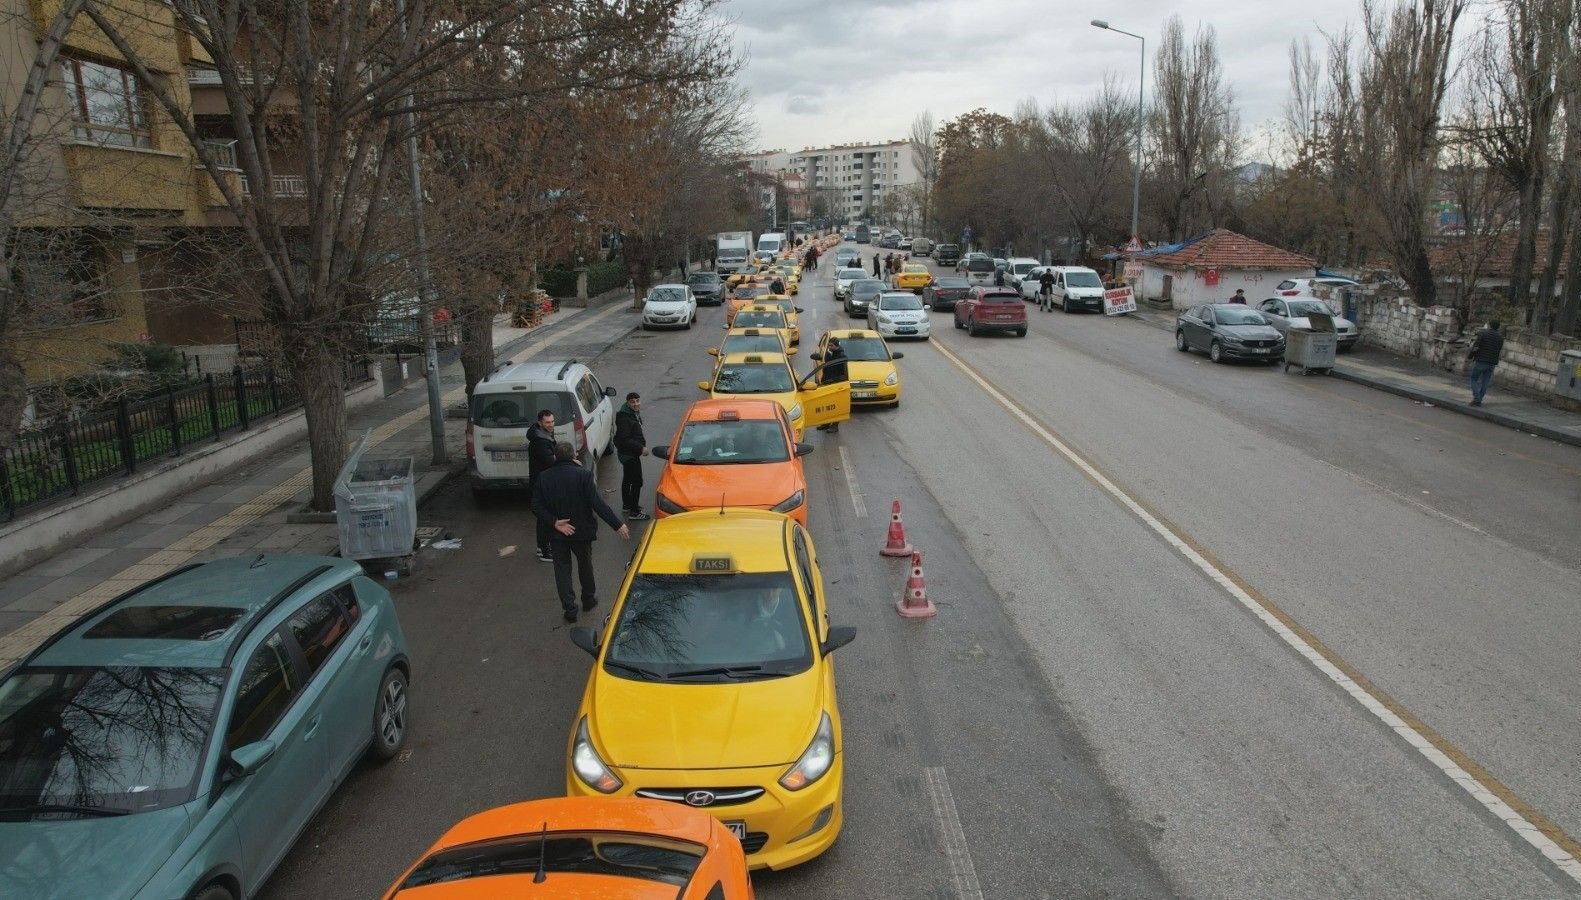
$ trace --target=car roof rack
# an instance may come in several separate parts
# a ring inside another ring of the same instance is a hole
[[[556,376],[557,379],[564,378],[571,367],[577,363],[577,360],[573,358],[568,360],[561,368],[558,372]]]
[[[243,642],[261,620],[266,618],[275,609],[304,586],[330,570],[334,567],[326,564],[318,566],[296,579],[280,591],[275,594],[244,624],[228,647],[224,659],[223,666],[229,667]]]

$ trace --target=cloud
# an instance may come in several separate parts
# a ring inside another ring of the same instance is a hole
[[[822,102],[814,98],[805,95],[797,94],[787,98],[784,104],[784,108],[787,113],[794,115],[811,115],[821,112],[823,108]]]

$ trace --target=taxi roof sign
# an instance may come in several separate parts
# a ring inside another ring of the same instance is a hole
[[[730,554],[706,553],[693,554],[691,564],[691,569],[694,574],[733,574],[737,571],[734,559]]]

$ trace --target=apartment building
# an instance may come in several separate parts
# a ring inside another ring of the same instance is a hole
[[[185,229],[205,227],[224,202],[210,174],[198,164],[188,140],[165,114],[113,44],[86,16],[79,15],[69,30],[43,96],[16,206],[16,239],[23,248],[15,270],[25,312],[14,332],[30,382],[45,382],[99,368],[114,355],[113,345],[152,339],[148,309],[168,286],[168,267],[162,263]],[[183,104],[191,104],[188,68],[212,64],[198,43],[177,25],[174,11],[162,0],[120,0],[116,8],[126,26],[122,31],[159,83]],[[36,54],[39,39],[60,12],[61,0],[0,0],[0,103],[12,110]],[[240,178],[234,167],[223,167],[213,177]]]
[[[793,172],[799,174],[809,197],[823,195],[829,198],[830,206],[837,214],[852,218],[860,217],[863,211],[877,205],[886,195],[902,187],[916,183],[921,179],[913,158],[911,141],[903,140],[873,144],[856,144],[804,149],[799,151],[773,150],[752,155],[746,159],[752,171],[762,174],[781,176]]]

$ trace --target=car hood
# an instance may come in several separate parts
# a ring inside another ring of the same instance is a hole
[[[630,680],[595,669],[590,726],[600,754],[614,767],[630,769],[707,769],[788,765],[801,756],[817,725],[823,695],[817,663],[806,672],[794,676],[723,684],[663,684]]]
[[[1219,329],[1223,334],[1243,339],[1278,339],[1282,337],[1278,330],[1269,325],[1219,325]]]
[[[644,311],[659,314],[674,314],[684,311],[689,304],[685,301],[669,301],[657,302],[649,301],[644,304]]]
[[[917,310],[887,310],[874,308],[875,315],[887,316],[891,320],[897,322],[906,322],[919,321],[927,317],[925,311]]]
[[[1075,298],[1087,299],[1090,298],[1101,298],[1105,292],[1102,288],[1084,287],[1075,287],[1073,288],[1066,288],[1065,292],[1068,297]]]
[[[191,822],[185,805],[154,811],[107,818],[44,820],[0,823],[0,880],[8,895],[43,900],[88,897],[132,896],[155,874],[187,836]]]
[[[891,372],[897,371],[895,365],[892,361],[875,361],[848,361],[848,379],[852,381],[875,381],[881,384]]]
[[[1355,330],[1355,325],[1351,321],[1342,317],[1334,316],[1333,322],[1336,329],[1343,330]],[[1306,329],[1310,327],[1310,321],[1309,317],[1294,317],[1287,320],[1290,327]]]
[[[785,500],[793,493],[804,488],[804,483],[792,463],[778,463],[727,465],[668,464],[658,487],[659,492],[674,502],[687,508],[717,507],[723,501],[730,506],[771,507]]]

